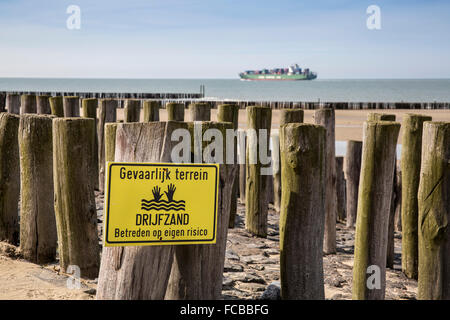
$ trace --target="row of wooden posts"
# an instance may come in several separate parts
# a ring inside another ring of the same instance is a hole
[[[181,103],[167,103],[168,122],[159,122],[160,104],[156,101],[143,101],[144,123],[139,123],[141,101],[126,100],[123,124],[116,119],[117,100],[82,99],[81,106],[79,97],[48,97],[48,103],[35,96],[22,96],[21,101],[21,116],[10,113],[0,113],[0,239],[19,245],[25,258],[36,263],[54,261],[57,247],[63,272],[70,265],[80,266],[82,277],[98,279],[97,299],[220,299],[223,269],[228,226],[233,228],[238,194],[246,208],[245,227],[252,235],[263,237],[267,236],[267,217],[272,180],[274,204],[280,213],[280,268],[282,297],[286,299],[324,299],[323,253],[336,254],[336,221],[345,218],[348,227],[356,225],[353,294],[354,299],[383,299],[385,295],[385,274],[390,254],[392,260],[394,203],[396,148],[400,127],[393,115],[371,113],[365,125],[363,142],[349,141],[342,178],[342,159],[336,160],[334,148],[334,108],[324,108],[314,111],[314,124],[303,124],[303,109],[281,110],[279,135],[272,135],[272,152],[279,145],[281,159],[274,167],[273,177],[261,173],[269,164],[248,161],[250,147],[259,150],[262,144],[252,136],[246,137],[246,164],[221,164],[220,177],[217,241],[215,245],[128,247],[103,248],[100,259],[94,189],[103,190],[105,161],[142,162],[171,162],[172,132],[182,127],[193,132],[193,124],[185,121],[185,106]],[[418,297],[422,299],[450,299],[450,240],[448,224],[450,217],[450,123],[432,122],[430,117],[408,114],[403,121],[401,180],[402,251],[402,268],[406,275],[419,280]],[[202,121],[202,129],[215,128],[224,133],[226,129],[237,129],[238,105],[218,106],[218,122],[211,122],[211,105],[202,103],[189,105],[191,121]],[[271,129],[271,107],[249,106],[247,110],[247,129]],[[380,269],[381,286],[369,289],[367,283],[372,265]],[[237,140],[244,139],[242,130]],[[20,196],[20,220],[18,205]]]

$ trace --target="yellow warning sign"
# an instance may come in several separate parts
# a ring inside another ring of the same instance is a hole
[[[218,195],[219,165],[214,164],[128,163],[108,162],[105,202],[104,233],[104,246],[172,245],[179,244],[210,244],[216,242],[216,234]]]

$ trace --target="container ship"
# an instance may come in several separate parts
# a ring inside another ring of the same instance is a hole
[[[317,78],[317,73],[311,71],[307,68],[303,69],[298,66],[298,64],[293,65],[288,68],[277,68],[273,69],[251,70],[245,71],[239,74],[241,80],[245,80],[249,81],[256,80],[270,80],[281,81],[286,80],[290,81],[303,80],[312,80]]]

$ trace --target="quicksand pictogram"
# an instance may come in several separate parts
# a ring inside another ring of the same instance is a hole
[[[174,195],[176,188],[172,183],[167,187],[167,191],[164,192],[167,198],[167,200],[162,199],[163,195],[159,186],[155,186],[152,191],[153,199],[151,200],[141,199],[141,209],[146,211],[155,210],[159,211],[161,210],[165,210],[167,211],[172,210],[176,211],[185,210],[185,200],[174,200]]]

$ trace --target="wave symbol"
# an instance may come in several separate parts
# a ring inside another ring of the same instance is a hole
[[[141,202],[141,209],[146,211],[155,210],[159,211],[162,210],[169,211],[167,210],[172,210],[176,211],[185,210],[185,202],[184,200],[174,201],[176,200],[168,201],[160,199],[159,201],[142,199]]]

